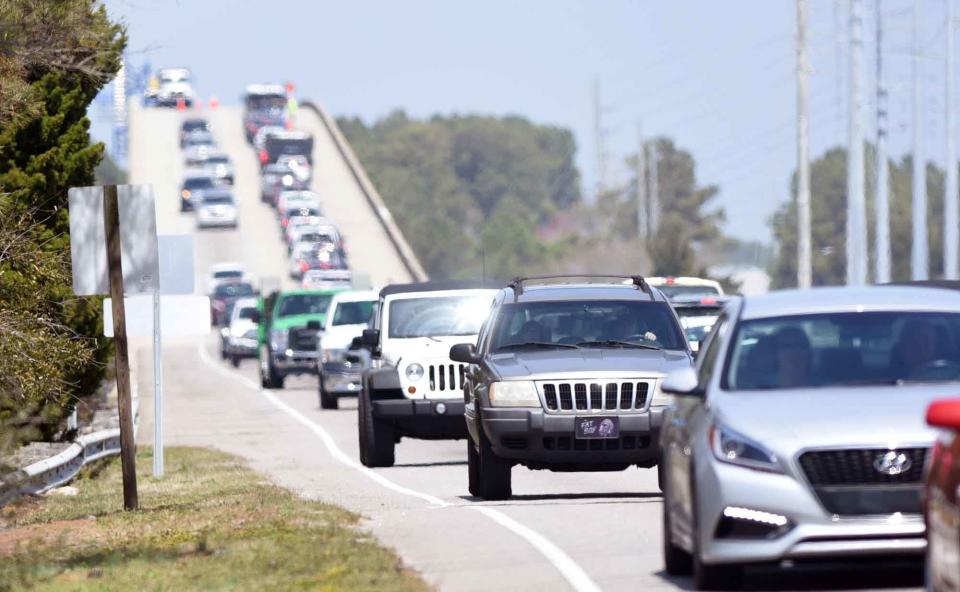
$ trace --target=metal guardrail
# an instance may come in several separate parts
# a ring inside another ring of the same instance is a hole
[[[379,193],[368,177],[366,173],[336,122],[322,107],[312,101],[304,101],[300,105],[314,112],[319,118],[330,135],[364,195],[369,205],[376,215],[389,239],[394,246],[408,272],[414,281],[418,282],[430,279],[413,250],[403,235]]]
[[[35,462],[7,476],[11,480],[0,483],[0,507],[22,495],[33,495],[42,493],[71,481],[86,464],[120,452],[120,428],[109,428],[80,436],[66,449],[51,457]],[[139,400],[134,398],[133,405],[134,426],[135,434],[139,421]]]

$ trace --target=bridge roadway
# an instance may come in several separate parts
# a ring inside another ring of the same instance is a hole
[[[211,446],[243,457],[275,482],[308,497],[342,505],[365,516],[362,527],[399,553],[404,561],[440,590],[668,590],[689,588],[689,579],[671,579],[662,572],[660,506],[654,470],[633,469],[616,473],[553,473],[514,468],[514,499],[504,502],[479,502],[468,496],[465,442],[428,442],[406,439],[398,446],[396,467],[370,470],[358,464],[355,401],[342,401],[338,412],[318,409],[315,378],[289,379],[285,391],[260,391],[255,361],[246,361],[237,371],[218,360],[214,333],[201,339],[176,341],[165,346],[166,426],[168,444]],[[240,261],[260,277],[280,277],[286,286],[293,283],[285,277],[286,261],[274,213],[259,201],[258,169],[252,149],[243,140],[239,109],[224,107],[207,112],[221,147],[228,152],[236,165],[236,194],[240,207],[240,225],[237,231],[196,231],[197,280],[201,280],[208,265],[220,261]],[[409,280],[409,275],[319,119],[313,113],[301,112],[298,123],[316,135],[316,187],[330,216],[343,227],[353,267],[378,283]],[[168,110],[134,108],[131,113],[130,131],[131,183],[154,183],[160,233],[194,232],[192,215],[179,213],[177,193],[183,162],[177,141],[180,113]],[[872,565],[783,572],[761,570],[751,573],[747,586],[752,589],[814,589],[918,586],[917,569]],[[139,440],[150,445],[152,433],[150,351],[146,344],[136,344],[144,416]]]

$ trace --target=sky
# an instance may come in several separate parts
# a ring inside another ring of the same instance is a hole
[[[795,6],[794,0],[676,1],[632,0],[487,0],[479,4],[446,0],[259,1],[245,0],[104,0],[110,15],[128,26],[128,60],[131,65],[189,66],[199,95],[237,104],[245,83],[291,80],[299,97],[315,100],[337,115],[357,115],[370,122],[399,108],[415,116],[456,113],[519,114],[536,122],[567,127],[575,132],[585,197],[595,193],[599,171],[593,85],[600,89],[603,152],[610,184],[624,184],[630,177],[623,158],[636,151],[639,129],[646,137],[666,135],[695,156],[699,183],[717,185],[721,192],[712,205],[726,209],[726,232],[741,239],[770,241],[769,217],[789,196],[789,180],[796,163]],[[808,0],[811,156],[847,142],[849,83],[848,0]],[[868,141],[874,137],[877,1],[884,23],[883,60],[889,88],[890,155],[898,159],[910,147],[912,0],[864,0],[864,120]],[[933,161],[944,157],[944,2],[955,0],[918,0],[924,152]],[[103,104],[92,108],[96,135],[109,116]]]

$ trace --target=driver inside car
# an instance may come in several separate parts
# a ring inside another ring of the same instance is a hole
[[[935,327],[931,323],[924,321],[918,321],[904,326],[894,352],[895,361],[898,368],[898,377],[904,379],[916,378],[929,364],[935,360],[937,347]]]

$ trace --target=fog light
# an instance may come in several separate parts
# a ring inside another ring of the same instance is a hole
[[[436,413],[442,415],[446,413],[447,408],[445,403],[441,402],[440,402],[435,405],[435,409]]]
[[[752,509],[737,507],[725,507],[720,521],[717,526],[715,536],[719,538],[762,539],[772,539],[780,536],[794,527],[786,516]]]
[[[408,389],[407,388],[409,394],[415,394],[416,392],[416,387],[412,386],[409,386]]]
[[[288,349],[284,352],[287,357],[291,357],[294,355],[294,351],[292,349]]]

